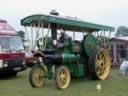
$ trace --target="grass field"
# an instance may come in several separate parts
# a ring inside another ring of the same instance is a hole
[[[70,87],[68,89],[61,91],[63,90],[58,90],[55,85],[54,80],[49,81],[48,79],[44,88],[32,88],[29,83],[28,79],[28,75],[30,70],[29,69],[26,71],[18,73],[17,77],[15,78],[6,78],[0,79],[0,96],[127,96],[128,92],[128,79],[127,79],[120,75],[119,70],[115,69],[112,69],[111,72],[110,76],[107,80],[103,81],[95,81],[87,79],[82,79],[72,80]],[[97,84],[101,84],[102,85],[102,89],[101,92],[97,92],[96,87]]]

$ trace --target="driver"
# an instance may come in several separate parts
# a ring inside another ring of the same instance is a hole
[[[58,41],[61,43],[65,43],[63,42],[68,41],[72,38],[68,36],[65,32],[61,32],[61,35]]]
[[[58,43],[59,41],[58,48],[63,48],[64,46],[64,42],[71,42],[71,37],[68,36],[65,32],[61,32],[61,35],[58,41]]]

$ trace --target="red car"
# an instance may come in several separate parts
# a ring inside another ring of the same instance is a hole
[[[25,54],[23,44],[21,39],[16,32],[7,22],[8,21],[2,20],[0,20],[0,74],[5,74],[16,75],[17,73],[18,72],[26,69],[26,66],[24,61],[25,57]]]

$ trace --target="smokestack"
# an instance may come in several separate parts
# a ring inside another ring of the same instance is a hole
[[[57,24],[55,23],[51,23],[51,33],[53,45],[54,46],[58,45],[57,44]],[[51,10],[50,13],[52,15],[58,16],[60,14],[55,10]]]
[[[50,13],[51,15],[55,15],[58,16],[60,14],[55,10],[51,10]]]

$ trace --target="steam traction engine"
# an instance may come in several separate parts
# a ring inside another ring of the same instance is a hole
[[[72,77],[78,77],[76,78],[86,77],[90,77],[95,80],[104,80],[108,77],[110,70],[110,61],[108,49],[109,49],[109,37],[111,32],[115,29],[112,27],[86,22],[80,20],[75,18],[71,18],[61,17],[57,14],[52,13],[52,15],[35,15],[29,16],[21,20],[21,25],[25,26],[26,30],[29,26],[31,33],[27,36],[32,39],[31,45],[33,45],[32,49],[39,49],[32,54],[37,57],[41,57],[43,62],[40,62],[33,67],[30,72],[29,78],[30,84],[34,87],[43,87],[46,81],[46,78],[51,79],[55,79],[56,84],[59,89],[64,89],[68,87],[70,83]],[[76,34],[81,34],[77,32],[81,32],[83,35],[82,40],[76,40]],[[73,33],[73,34],[72,38],[67,36],[66,32]],[[33,32],[34,28],[35,28],[36,34],[35,36]],[[42,45],[39,41],[40,38],[42,38]],[[62,35],[59,37],[58,39],[58,35]],[[108,35],[107,37],[105,36]]]

